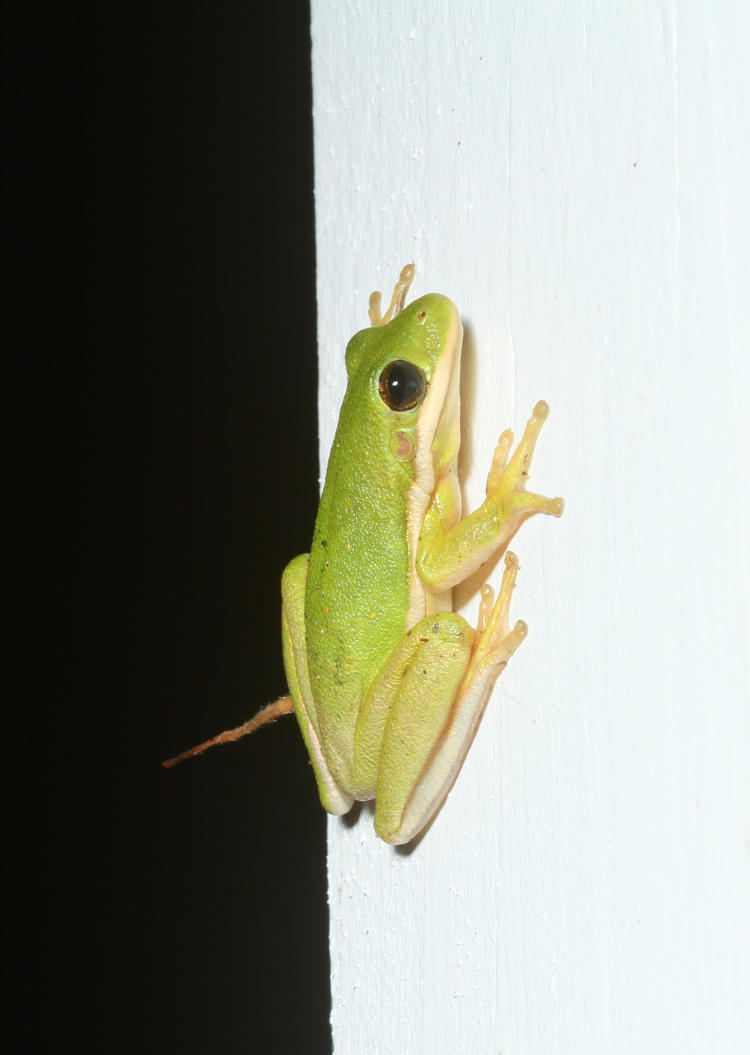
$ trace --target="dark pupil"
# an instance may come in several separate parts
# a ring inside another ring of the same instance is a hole
[[[421,369],[413,364],[402,360],[397,360],[385,367],[381,374],[379,384],[379,391],[381,398],[391,410],[402,411],[413,409],[423,400],[426,390],[426,379]]]

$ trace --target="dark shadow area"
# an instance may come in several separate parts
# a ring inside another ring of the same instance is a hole
[[[21,585],[12,602],[10,773],[14,794],[11,883],[18,940],[13,973],[22,1015],[21,1050],[52,1051],[67,1042],[77,1051],[163,1053],[330,1051],[324,816],[296,721],[290,717],[243,741],[164,773],[159,760],[244,719],[285,690],[280,643],[279,580],[286,561],[309,546],[317,500],[316,349],[309,12],[306,3],[256,12],[248,4],[172,5],[158,3],[60,8],[45,16],[17,3],[6,26],[14,121],[6,152],[13,245],[5,271],[17,324],[9,352],[23,375],[11,398],[12,557]]]

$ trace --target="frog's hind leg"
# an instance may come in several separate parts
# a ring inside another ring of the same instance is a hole
[[[395,648],[363,701],[355,734],[354,794],[358,798],[376,798],[375,827],[379,836],[389,843],[407,842],[422,825],[405,830],[403,824],[404,812],[424,773],[429,771],[436,746],[449,728],[452,707],[471,656],[474,638],[473,630],[460,615],[450,612],[427,616],[407,632]]]
[[[434,685],[433,672],[421,659],[413,665],[416,674],[404,679],[404,690],[393,704],[384,740],[376,804],[375,829],[387,842],[406,843],[422,830],[436,813],[455,780],[463,762],[496,680],[527,633],[526,625],[519,620],[511,631],[509,624],[509,605],[518,570],[518,561],[514,554],[507,552],[505,572],[497,601],[493,603],[491,587],[485,586],[476,634],[460,616],[450,614],[433,618],[460,621],[473,640],[457,672],[456,655],[450,669],[454,676],[444,687],[449,693],[431,708],[442,716],[442,726],[433,737],[420,771],[406,789],[402,776],[401,785],[389,778],[390,771],[402,770],[401,742],[404,738],[404,728],[424,719],[419,690],[420,675],[429,671],[430,682]]]
[[[282,638],[284,661],[288,684],[298,722],[311,760],[317,783],[321,803],[327,812],[337,815],[345,813],[350,809],[353,799],[339,788],[328,766],[319,738],[314,699],[311,688],[308,668],[304,614],[304,602],[309,554],[303,554],[292,560],[282,575]]]

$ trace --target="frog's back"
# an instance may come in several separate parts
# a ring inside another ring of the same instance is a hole
[[[412,592],[416,589],[413,554],[422,514],[431,493],[430,480],[419,479],[416,464],[421,422],[431,399],[426,397],[446,344],[460,354],[460,320],[450,300],[432,293],[412,303],[388,324],[364,329],[349,342],[346,355],[348,384],[330,457],[310,554],[305,601],[308,664],[315,707],[314,722],[335,776],[345,788],[352,769],[354,730],[363,697],[393,648],[407,630]],[[432,393],[436,420],[443,407],[442,384],[436,384]],[[431,431],[424,429],[422,465],[430,464]]]
[[[321,499],[309,560],[306,596],[307,649],[311,683],[319,722],[319,732],[332,759],[339,759],[348,772],[351,765],[350,751],[361,699],[391,650],[405,632],[408,607],[408,546],[404,529],[406,496],[411,482],[405,473],[384,474],[377,442],[362,430],[347,431],[344,407],[330,457],[325,489]]]

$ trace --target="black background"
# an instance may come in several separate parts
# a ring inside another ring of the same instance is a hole
[[[44,17],[20,3],[6,24],[6,58],[14,120],[5,151],[12,244],[5,273],[16,327],[7,346],[23,378],[6,389],[13,524],[12,568],[21,574],[13,612],[11,688],[15,725],[9,732],[11,895],[7,916],[20,933],[13,973],[25,1050],[52,1050],[67,1040],[77,1052],[325,1052],[330,1049],[324,816],[294,718],[165,773],[159,760],[242,720],[285,690],[279,635],[279,578],[287,560],[309,547],[318,489],[310,46],[308,5],[168,4],[156,3],[58,9]]]

